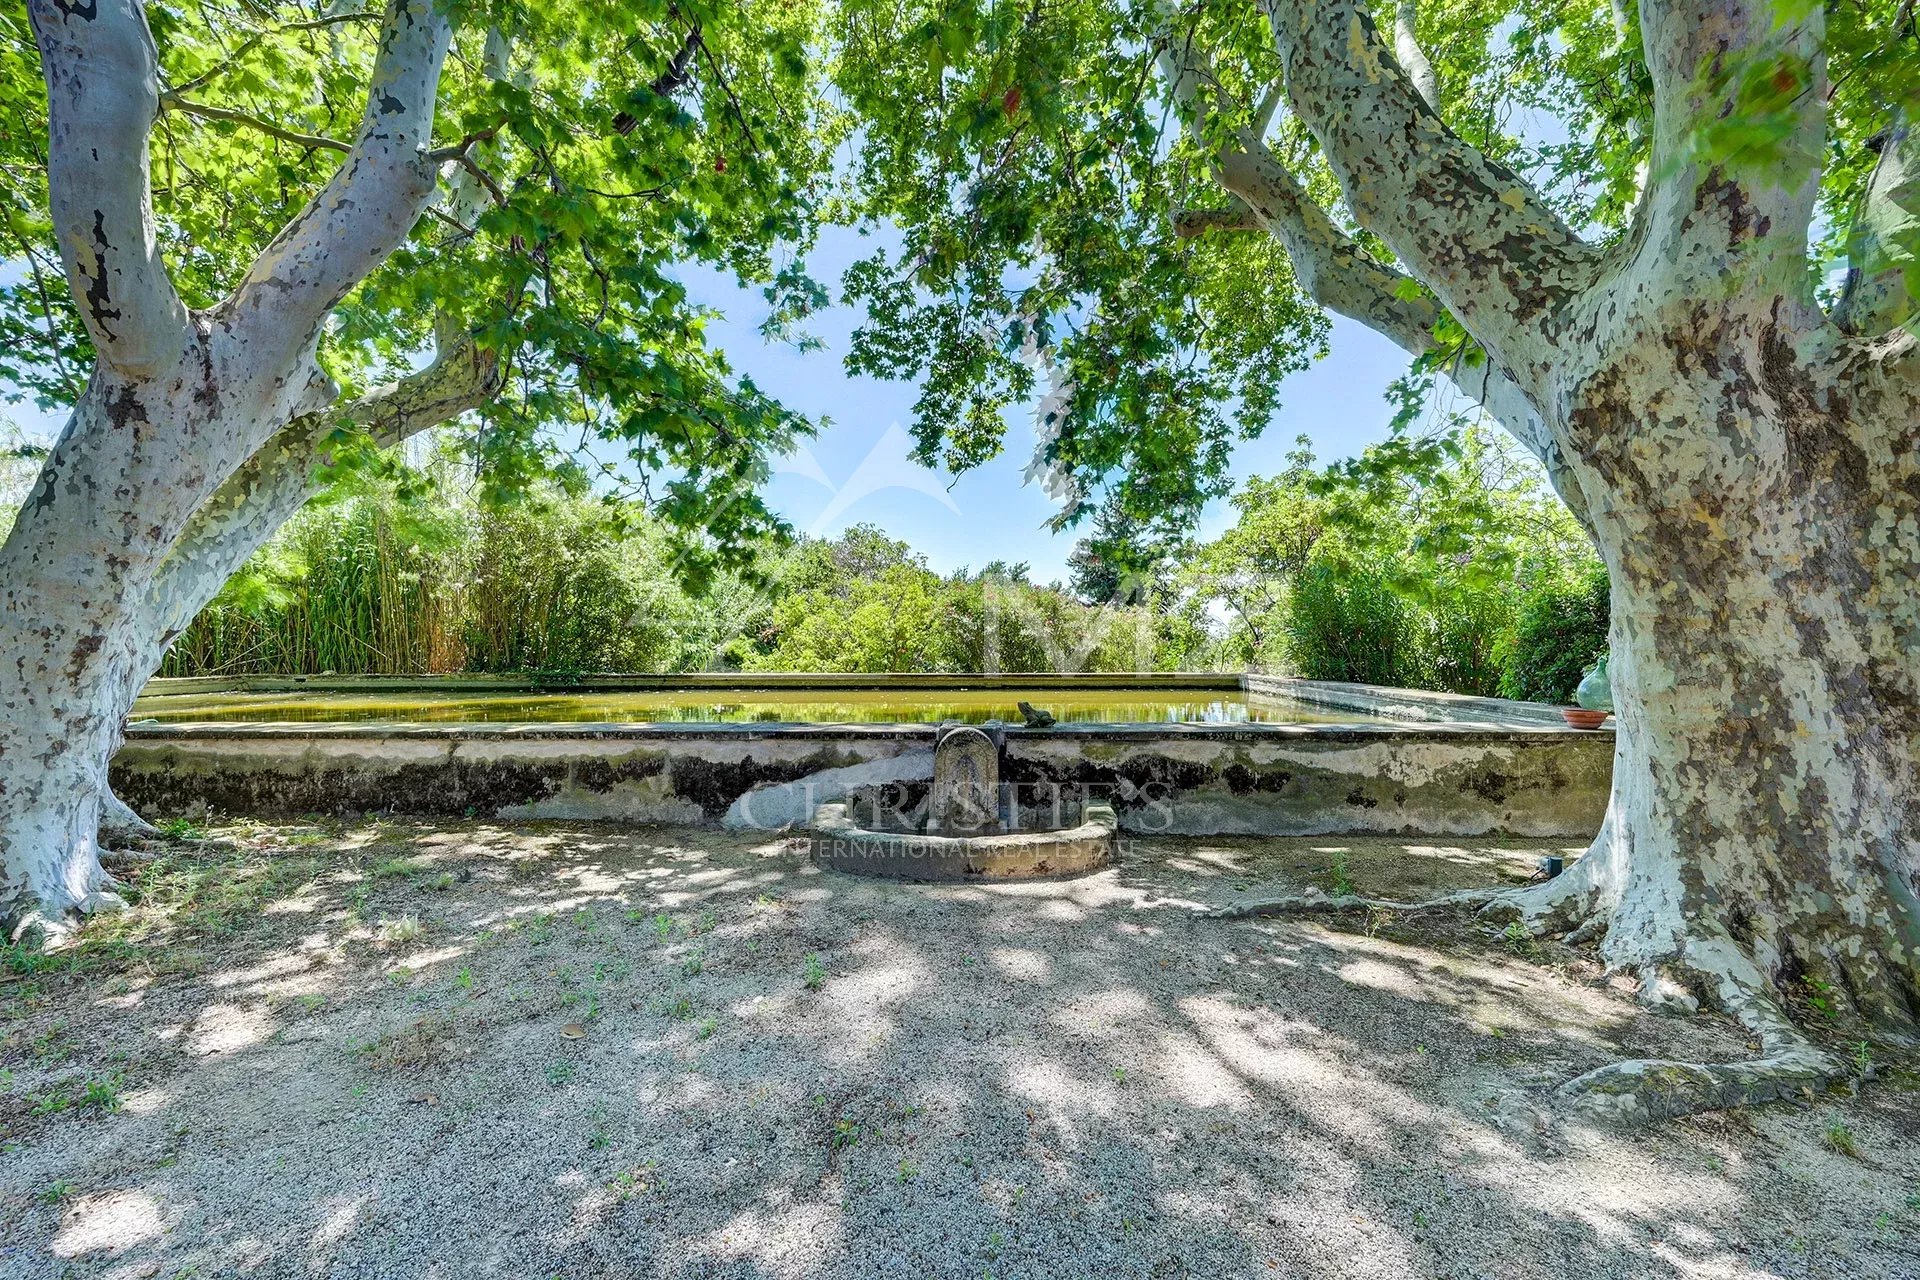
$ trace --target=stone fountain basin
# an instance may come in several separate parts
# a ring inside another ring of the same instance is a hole
[[[817,865],[842,872],[910,881],[945,882],[990,879],[1020,879],[1074,875],[1100,868],[1112,862],[1118,823],[1112,806],[1096,803],[1086,805],[1080,825],[1070,828],[962,836],[874,830],[860,826],[850,818],[846,804],[832,803],[818,807],[809,828],[811,855]]]

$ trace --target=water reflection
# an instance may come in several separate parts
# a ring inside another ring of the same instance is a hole
[[[1351,723],[1368,717],[1262,697],[1251,702],[1240,694],[1173,691],[1161,697],[1129,691],[1035,689],[910,693],[890,691],[837,691],[809,694],[786,690],[730,690],[724,701],[696,691],[523,692],[419,691],[359,694],[335,692],[238,693],[144,698],[136,703],[132,718],[179,722],[558,722],[713,723],[905,723],[1021,721],[1017,703],[1023,700],[1050,711],[1061,723]]]

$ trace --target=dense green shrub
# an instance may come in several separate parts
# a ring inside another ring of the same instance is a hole
[[[1122,607],[1084,605],[1063,589],[1026,582],[1024,566],[993,565],[979,574],[936,575],[908,546],[862,525],[833,540],[806,539],[769,562],[771,582],[761,589],[723,574],[694,596],[677,582],[668,540],[646,517],[549,485],[518,505],[486,509],[447,485],[405,501],[377,484],[304,511],[263,549],[181,636],[164,662],[162,674],[501,672],[679,671],[713,669],[844,672],[1115,671],[1192,668],[1210,659],[1213,639],[1198,598]]]
[[[1428,688],[1480,696],[1499,696],[1503,673],[1503,652],[1516,610],[1515,594],[1508,583],[1482,588],[1459,588],[1439,594],[1429,604],[1421,638],[1423,685]]]
[[[1606,648],[1610,617],[1609,580],[1605,568],[1597,565],[1576,576],[1545,575],[1523,595],[1504,657],[1499,691],[1506,697],[1562,704],[1571,702],[1581,674]]]
[[[1285,629],[1287,662],[1293,671],[1304,678],[1395,685],[1417,685],[1420,674],[1416,622],[1411,605],[1376,574],[1323,561],[1310,564],[1295,580],[1287,605]]]
[[[176,642],[162,666],[162,674],[335,673],[411,673],[461,671],[671,671],[702,667],[726,637],[719,619],[730,613],[739,583],[721,581],[705,599],[693,600],[677,585],[667,546],[658,531],[592,498],[550,485],[511,508],[483,509],[457,490],[404,499],[377,484],[302,512],[247,564]]]
[[[553,670],[658,672],[682,669],[695,655],[684,653],[682,640],[698,613],[672,579],[667,555],[653,530],[622,528],[600,502],[570,498],[477,513],[472,521],[475,536],[465,558],[467,587],[462,629],[466,666],[477,671]]]
[[[1302,440],[1284,473],[1271,479],[1252,478],[1235,498],[1236,523],[1195,555],[1180,581],[1216,608],[1223,632],[1211,647],[1216,661],[1315,678],[1354,680],[1472,694],[1560,698],[1558,677],[1533,670],[1556,655],[1577,674],[1604,642],[1604,574],[1598,627],[1581,623],[1568,583],[1585,583],[1596,562],[1587,539],[1531,459],[1475,428],[1467,427],[1419,441],[1398,437],[1354,460],[1319,470]],[[1523,617],[1534,631],[1562,628],[1564,636],[1544,635],[1531,646],[1515,638]]]
[[[1269,669],[1303,676],[1563,702],[1606,638],[1606,581],[1579,530],[1535,475],[1469,437],[1436,475],[1403,485],[1314,472],[1303,449],[1280,478],[1250,481],[1235,499],[1237,521],[1216,540],[1167,558],[1180,564],[1109,604],[1029,581],[1024,564],[942,576],[908,545],[866,525],[768,554],[756,583],[723,573],[690,594],[675,575],[674,544],[643,512],[606,503],[580,488],[548,483],[514,506],[481,506],[446,463],[405,492],[394,481],[358,480],[302,513],[247,565],[176,642],[164,674],[640,671],[1007,672]]]
[[[254,557],[174,643],[161,674],[223,674],[280,672],[386,673],[459,669],[458,623],[459,570],[449,555],[460,544],[462,528],[455,512],[442,507],[398,501],[390,491],[376,490],[309,507]]]
[[[738,649],[740,664],[748,670],[847,672],[1105,672],[1182,669],[1205,659],[1209,645],[1201,601],[1163,601],[1158,605],[1087,605],[1059,587],[1027,582],[1024,566],[991,565],[978,574],[938,575],[909,547],[867,526],[856,526],[837,540],[803,543],[776,577],[777,594],[768,623],[751,644]]]

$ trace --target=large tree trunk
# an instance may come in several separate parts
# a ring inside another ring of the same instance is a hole
[[[218,427],[181,380],[162,377],[141,386],[99,375],[81,400],[0,553],[0,649],[9,659],[0,708],[0,919],[57,932],[71,914],[117,904],[97,856],[108,760],[119,744],[132,693],[148,673],[153,641],[145,635],[144,593],[170,536],[191,514],[206,476],[204,467],[168,468],[156,458],[169,432],[202,433]]]
[[[435,94],[451,35],[450,18],[427,0],[388,0],[359,135],[340,168],[257,260],[234,294],[209,311],[190,315],[173,288],[159,253],[148,180],[148,138],[158,100],[156,50],[138,0],[103,0],[83,7],[31,0],[30,13],[49,94],[48,188],[67,275],[98,357],[95,372],[0,551],[0,922],[60,934],[76,914],[116,903],[98,858],[101,817],[125,823],[125,807],[107,803],[106,771],[132,700],[175,632],[249,552],[298,506],[310,483],[321,410],[392,437],[471,407],[494,362],[471,351],[345,406],[315,360],[316,341],[331,309],[403,241],[434,191],[436,170],[429,149]]]
[[[273,396],[250,417],[286,424],[195,507],[194,493],[209,483],[202,467],[188,465],[183,476],[145,479],[116,510],[82,498],[58,482],[86,441],[116,422],[102,405],[143,405],[183,436],[205,436],[220,426],[196,399],[184,407],[154,389],[118,387],[107,401],[92,390],[79,406],[0,555],[0,653],[19,654],[18,681],[0,695],[0,919],[58,935],[81,913],[118,904],[97,860],[102,833],[151,834],[151,828],[111,794],[106,773],[134,701],[172,642],[233,574],[314,493],[318,442],[336,421],[353,421],[381,445],[391,444],[490,400],[504,375],[502,362],[461,333],[448,332],[435,360],[420,371],[317,415],[306,410],[326,389],[314,384],[304,396]],[[161,513],[188,510],[184,532],[169,538]]]
[[[1564,424],[1613,585],[1612,676],[1619,728],[1612,807],[1593,849],[1560,881],[1503,902],[1537,925],[1595,936],[1610,967],[1638,971],[1655,1001],[1714,1004],[1738,1015],[1764,1040],[1759,1064],[1632,1064],[1577,1084],[1631,1112],[1688,1110],[1766,1096],[1837,1075],[1840,1066],[1795,1035],[1781,1000],[1836,1030],[1910,1042],[1920,1017],[1920,657],[1920,498],[1906,423],[1875,420],[1885,410],[1820,355],[1821,331],[1788,345],[1771,323],[1756,324],[1751,345],[1706,328],[1713,346],[1651,342],[1580,382]]]
[[[1916,139],[1896,120],[1864,199],[1845,297],[1828,315],[1809,286],[1808,244],[1826,140],[1822,8],[1783,11],[1761,0],[1643,0],[1637,9],[1654,102],[1645,183],[1623,236],[1608,246],[1582,240],[1530,186],[1446,127],[1430,82],[1410,82],[1357,0],[1265,0],[1293,111],[1314,134],[1354,218],[1394,252],[1390,268],[1344,234],[1263,146],[1264,113],[1220,156],[1221,181],[1286,249],[1316,299],[1425,354],[1442,307],[1478,343],[1484,385],[1468,391],[1538,455],[1607,560],[1614,591],[1613,675],[1619,726],[1613,801],[1593,849],[1560,879],[1523,891],[1488,891],[1489,910],[1596,941],[1611,967],[1636,971],[1655,1002],[1724,1007],[1760,1037],[1761,1057],[1741,1064],[1624,1063],[1570,1083],[1569,1093],[1603,1111],[1646,1117],[1775,1096],[1848,1074],[1838,1056],[1801,1034],[1792,1018],[1861,1035],[1911,1040],[1920,1011],[1920,742],[1920,364],[1910,208]],[[1768,160],[1704,143],[1714,124],[1746,109],[1733,68],[1770,67],[1788,126]],[[1245,225],[1232,209],[1192,225]],[[1417,52],[1404,10],[1399,42]]]
[[[1920,833],[1912,672],[1874,655],[1876,601],[1915,593],[1910,564],[1893,569],[1867,545],[1835,546],[1836,531],[1811,528],[1803,504],[1788,500],[1726,515],[1739,532],[1710,533],[1693,519],[1646,512],[1640,538],[1614,562],[1613,675],[1620,731],[1612,828],[1583,873],[1610,913],[1604,951],[1618,965],[1660,964],[1676,951],[1683,965],[1690,935],[1726,936],[1789,993],[1824,993],[1878,1028],[1909,1033],[1920,1005],[1920,925],[1912,885]],[[1831,495],[1850,504],[1872,505],[1873,494]]]

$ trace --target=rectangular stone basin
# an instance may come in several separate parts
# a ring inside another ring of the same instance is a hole
[[[1613,733],[1567,729],[1553,707],[1499,700],[1265,677],[1144,675],[1112,677],[597,677],[563,691],[572,698],[641,691],[721,701],[770,687],[794,702],[861,689],[939,706],[1008,690],[1042,707],[1104,699],[1114,706],[1235,701],[1255,713],[1245,720],[1065,721],[1045,729],[1008,728],[1002,774],[1024,804],[1071,820],[1087,802],[1111,803],[1125,832],[1192,835],[1497,834],[1585,839],[1598,828],[1610,786]],[[359,813],[573,819],[784,826],[863,785],[882,782],[912,792],[934,740],[933,723],[654,722],[370,719],[220,720],[218,706],[298,692],[312,711],[332,697],[377,695],[389,711],[404,713],[408,696],[454,699],[497,694],[537,703],[542,690],[497,676],[345,680],[153,681],[111,769],[115,790],[139,811],[157,817],[197,811],[264,816]],[[159,708],[168,719],[139,722]]]

